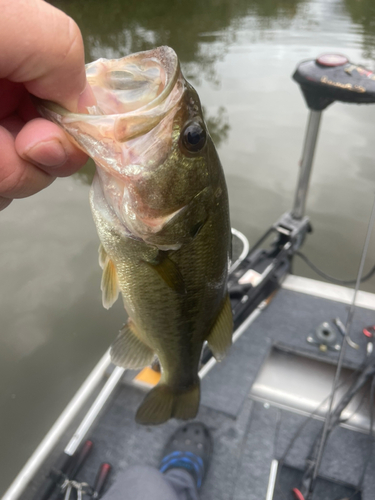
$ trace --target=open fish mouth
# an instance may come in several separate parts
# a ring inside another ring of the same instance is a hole
[[[58,124],[71,136],[77,145],[93,159],[98,169],[92,187],[91,202],[92,210],[114,224],[124,236],[156,243],[162,249],[175,249],[180,247],[185,225],[181,220],[183,213],[190,214],[189,204],[195,199],[196,195],[207,187],[209,182],[209,170],[206,166],[206,143],[207,135],[198,97],[183,77],[177,55],[171,47],[163,46],[151,50],[130,55],[117,60],[99,59],[86,66],[87,80],[96,98],[96,105],[88,108],[88,114],[72,113],[53,103],[39,100],[39,109],[44,116]],[[174,232],[171,228],[172,223],[179,227]],[[164,235],[156,238],[157,233]]]
[[[163,102],[168,96],[176,83],[179,65],[177,56],[173,49],[163,46],[153,50],[132,55],[116,60],[100,59],[86,66],[87,79],[97,100],[97,105],[89,109],[90,114],[110,114],[127,113],[137,110],[147,111],[154,108]]]
[[[181,76],[178,58],[174,50],[167,46],[163,46],[151,50],[130,55],[120,59],[100,59],[86,65],[86,75],[97,101],[96,105],[88,108],[88,114],[72,113],[55,103],[38,99],[38,108],[43,115],[61,125],[76,139],[78,122],[81,138],[85,133],[99,140],[107,138],[120,142],[128,141],[146,133],[158,124],[173,108],[181,98],[183,83],[178,81]],[[78,143],[96,160],[87,141],[79,140]]]
[[[39,100],[39,109],[44,116],[62,126],[78,145],[82,149],[95,161],[104,198],[124,227],[125,232],[129,232],[136,238],[142,238],[144,233],[153,232],[180,207],[174,206],[164,211],[154,210],[145,204],[138,194],[138,188],[151,172],[163,164],[170,153],[172,141],[174,116],[180,105],[185,88],[185,81],[181,73],[177,55],[171,47],[163,46],[151,50],[130,55],[117,60],[101,59],[86,65],[87,80],[92,89],[97,101],[96,105],[88,108],[88,114],[72,113],[52,102]],[[151,224],[144,222],[155,216]]]

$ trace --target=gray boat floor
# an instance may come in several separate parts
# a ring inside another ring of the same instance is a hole
[[[249,327],[232,348],[225,360],[214,367],[202,381],[201,407],[197,419],[206,423],[212,431],[215,446],[211,466],[201,492],[201,500],[265,500],[271,462],[273,458],[280,459],[301,422],[307,420],[304,416],[252,399],[250,391],[258,372],[273,346],[281,346],[303,355],[323,359],[332,363],[337,361],[338,353],[333,351],[322,353],[315,347],[306,342],[306,337],[313,332],[319,324],[338,316],[344,320],[347,314],[347,306],[341,303],[288,290],[281,289],[267,308]],[[174,420],[160,426],[141,426],[135,423],[134,415],[145,393],[134,386],[125,383],[119,386],[95,427],[88,437],[94,441],[94,449],[78,479],[92,484],[100,464],[106,461],[113,465],[113,470],[108,487],[129,465],[144,464],[158,466],[162,448],[168,437],[180,423]],[[326,477],[356,486],[360,481],[365,461],[368,465],[362,486],[362,500],[373,500],[375,488],[375,453],[369,454],[374,444],[367,434],[338,426],[331,435],[325,452],[321,469]],[[286,463],[300,469],[304,468],[311,445],[322,427],[322,421],[311,419],[286,458]],[[366,340],[361,332],[364,326],[375,323],[375,312],[368,309],[357,308],[352,329],[354,339],[364,347]],[[352,368],[358,367],[363,360],[364,350],[347,349],[345,365]],[[313,497],[317,500],[334,500],[349,496],[345,487],[338,488],[334,495],[326,493],[324,487]],[[293,499],[292,493],[281,486],[276,492],[274,499]],[[22,498],[33,498],[28,495]]]

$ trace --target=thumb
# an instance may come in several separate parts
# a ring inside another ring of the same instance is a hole
[[[29,92],[41,98],[55,101],[72,111],[78,111],[82,106],[94,104],[95,100],[91,90],[86,81],[84,62],[84,48],[81,33],[76,23],[68,16],[58,9],[41,0],[0,0],[0,10],[2,14],[0,22],[0,45],[2,49],[2,56],[0,60],[0,78],[6,78],[14,82],[22,82]]]

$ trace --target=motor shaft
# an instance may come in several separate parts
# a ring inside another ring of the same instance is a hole
[[[316,145],[319,129],[322,111],[311,110],[310,113],[306,133],[302,156],[299,179],[295,196],[294,206],[292,212],[292,216],[296,219],[302,219],[304,215],[309,184],[312,166]]]

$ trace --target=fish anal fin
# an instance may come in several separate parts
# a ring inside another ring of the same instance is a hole
[[[107,256],[104,264],[101,285],[103,306],[108,310],[116,301],[119,295],[119,290],[117,273],[116,268],[112,260]]]
[[[233,319],[229,295],[227,295],[220,313],[207,339],[208,344],[216,360],[220,361],[224,358],[227,351],[232,344],[233,324]]]
[[[167,256],[165,252],[160,251],[158,258],[155,262],[144,262],[157,272],[164,282],[172,289],[177,293],[182,295],[186,293],[186,289],[183,277],[176,263]]]
[[[154,357],[154,351],[137,337],[135,325],[130,319],[127,324],[121,329],[115,341],[112,343],[110,351],[112,362],[118,366],[129,369],[133,369],[142,368],[151,364]]]
[[[136,422],[145,425],[156,425],[161,424],[167,421],[171,418],[175,418],[185,420],[191,419],[195,417],[198,411],[200,398],[200,387],[199,381],[189,389],[182,391],[177,391],[172,389],[165,384],[160,384],[151,390],[147,395],[137,411],[136,416]]]

